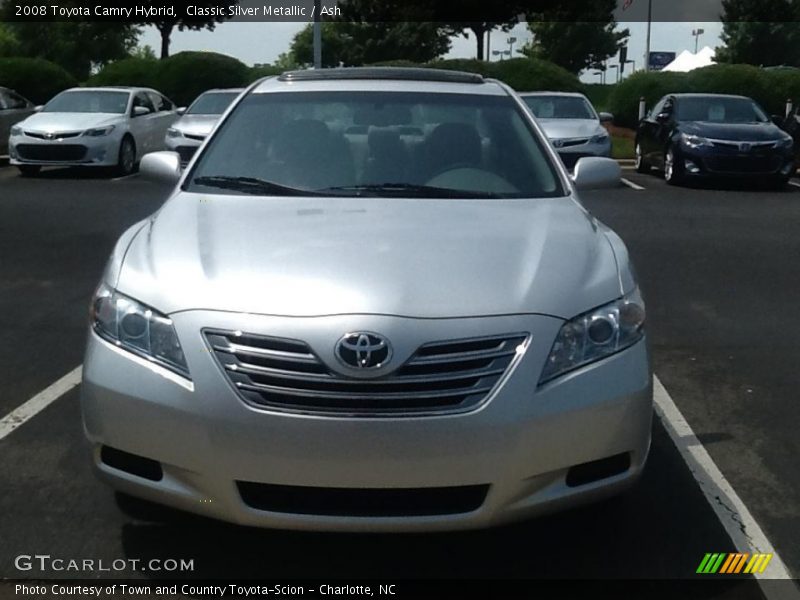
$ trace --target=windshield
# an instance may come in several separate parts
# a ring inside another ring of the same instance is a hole
[[[68,91],[58,95],[45,105],[42,112],[83,113],[105,113],[122,114],[126,112],[129,96],[129,92],[113,91]]]
[[[536,117],[542,119],[592,119],[594,120],[598,118],[594,110],[585,98],[574,96],[560,96],[556,95],[550,96],[539,95],[523,97],[524,102],[529,106]]]
[[[186,114],[211,115],[218,115],[222,114],[239,94],[239,92],[215,92],[211,93],[205,93],[198,97],[187,110]]]
[[[765,122],[769,121],[768,117],[754,101],[747,98],[723,97],[683,97],[678,100],[676,118],[681,121],[696,121],[726,123],[742,123]]]
[[[249,95],[238,105],[211,140],[187,180],[187,190],[233,194],[295,195],[299,192],[327,196],[386,196],[444,198],[520,198],[563,195],[561,185],[548,155],[512,99],[508,96],[391,92],[285,92]]]

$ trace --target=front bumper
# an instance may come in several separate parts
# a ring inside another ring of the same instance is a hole
[[[94,137],[80,135],[59,140],[46,140],[32,137],[23,134],[10,137],[9,144],[10,165],[72,166],[115,166],[118,162],[121,139],[121,133],[114,131],[110,135]]]
[[[765,149],[756,147],[746,152],[725,148],[704,149],[691,147],[686,144],[681,144],[677,158],[682,161],[682,171],[686,176],[703,177],[722,177],[741,178],[764,177],[789,177],[794,171],[795,161],[792,149]]]
[[[192,138],[182,135],[178,137],[165,136],[165,142],[166,148],[171,151],[176,152],[180,155],[181,163],[185,165],[190,161],[198,149],[202,144],[204,140],[200,135]]]
[[[589,157],[611,157],[611,143],[609,137],[607,142],[596,143],[588,142],[583,144],[565,147],[557,147],[556,149],[563,163],[568,169],[572,169],[580,158]]]
[[[449,320],[426,320],[360,316],[295,319],[191,311],[172,315],[194,380],[187,381],[131,355],[90,334],[83,373],[82,402],[85,431],[91,445],[94,465],[100,477],[118,490],[181,509],[245,525],[312,530],[440,530],[484,527],[602,498],[624,489],[640,475],[649,449],[652,408],[652,383],[645,340],[615,355],[561,377],[537,389],[537,378],[562,321],[541,315]],[[531,333],[531,342],[505,382],[481,405],[469,413],[424,417],[337,417],[280,413],[247,405],[227,382],[200,334],[206,327],[305,339],[322,357],[344,331],[378,330],[394,341],[400,354],[404,344],[524,331]],[[381,516],[300,509],[262,510],[244,499],[237,482],[328,490],[416,490],[489,486],[484,500],[463,513],[420,514],[410,505],[405,513]],[[104,446],[159,462],[164,476],[152,481],[110,466],[101,458]],[[630,462],[627,470],[580,485],[567,484],[575,466],[621,455]]]

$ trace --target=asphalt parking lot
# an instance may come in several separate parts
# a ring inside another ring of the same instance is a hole
[[[639,485],[620,499],[490,531],[427,535],[341,535],[252,530],[128,503],[121,511],[112,493],[92,477],[83,443],[76,386],[0,440],[0,578],[82,577],[35,569],[21,573],[13,564],[19,554],[47,554],[58,557],[194,559],[195,571],[178,577],[212,577],[465,578],[692,578],[705,553],[739,551],[664,426],[657,418],[648,468]],[[796,394],[800,377],[800,320],[796,315],[800,278],[793,276],[800,258],[800,187],[790,186],[779,192],[748,188],[670,188],[660,178],[624,171],[631,185],[583,196],[588,209],[622,235],[634,258],[647,302],[656,374],[715,464],[740,497],[792,575],[800,574],[800,478],[797,467],[800,412]],[[118,234],[158,208],[166,192],[136,176],[120,180],[92,173],[52,170],[35,179],[22,179],[13,168],[0,165],[0,307],[6,344],[0,345],[0,419],[82,363],[89,300]],[[745,575],[725,579],[730,597],[754,597],[734,594],[748,583]],[[124,571],[113,576],[155,577],[159,574]]]

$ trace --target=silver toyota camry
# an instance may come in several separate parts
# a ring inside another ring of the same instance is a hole
[[[180,155],[183,162],[187,163],[206,138],[211,132],[223,113],[243,90],[239,89],[216,89],[205,92],[196,98],[183,115],[167,130],[165,140],[166,148],[176,152]]]
[[[474,74],[410,69],[370,68],[293,72],[258,82],[242,94],[183,173],[176,153],[160,152],[143,157],[142,174],[177,185],[160,211],[126,231],[116,245],[93,301],[82,388],[83,419],[97,475],[122,493],[240,524],[310,530],[437,530],[484,527],[607,497],[623,490],[641,475],[650,444],[652,393],[643,300],[623,241],[582,207],[577,190],[618,185],[619,166],[607,158],[583,158],[570,177],[522,100],[506,85]]]
[[[567,167],[572,169],[579,158],[593,156],[609,157],[611,153],[611,139],[603,124],[614,120],[610,113],[597,113],[587,98],[581,93],[550,92],[534,92],[522,94],[522,98],[532,111]]]

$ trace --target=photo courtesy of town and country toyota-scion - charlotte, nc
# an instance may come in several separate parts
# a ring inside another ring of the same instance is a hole
[[[40,597],[48,593],[54,596],[82,596],[97,597],[128,596],[137,597],[144,596],[169,597],[180,594],[192,597],[241,598],[271,596],[302,596],[306,594],[324,596],[393,596],[397,593],[395,584],[381,584],[374,586],[358,584],[319,584],[312,586],[282,584],[270,585],[246,585],[229,584],[219,585],[185,584],[155,585],[146,583],[126,584],[98,584],[92,585],[61,583],[55,584],[24,584],[16,583],[14,595]]]
[[[176,18],[184,15],[191,18],[202,17],[231,18],[241,17],[258,18],[285,18],[314,19],[315,6],[291,5],[274,6],[269,4],[261,6],[239,6],[238,4],[213,6],[206,5],[200,6],[190,4],[153,6],[147,5],[115,6],[98,4],[89,6],[73,6],[53,4],[43,4],[39,5],[14,5],[14,17],[40,17],[64,19],[93,17],[114,18],[145,18],[168,17]],[[320,8],[320,17],[333,17],[342,16],[339,6],[324,6]],[[4,2],[0,1],[0,7]]]

